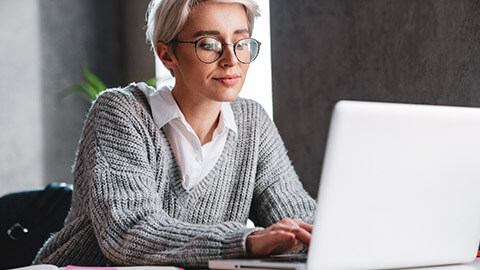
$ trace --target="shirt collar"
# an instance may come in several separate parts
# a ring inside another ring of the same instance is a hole
[[[144,92],[149,102],[152,112],[152,114],[155,124],[160,128],[174,119],[179,118],[185,121],[183,114],[177,104],[171,93],[173,87],[169,85],[163,86],[157,90],[154,88],[143,83],[137,83],[136,86],[143,92]],[[233,131],[237,134],[237,127],[233,111],[229,102],[222,102],[219,127],[224,126]]]
[[[235,132],[236,135],[237,133],[237,126],[235,120],[235,119],[231,106],[229,102],[224,102],[223,101],[221,111],[222,109],[221,117],[223,121],[223,123],[226,127]]]

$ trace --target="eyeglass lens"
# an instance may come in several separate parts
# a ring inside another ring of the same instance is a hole
[[[216,61],[221,56],[222,50],[222,43],[218,40],[214,38],[209,37],[205,37],[197,41],[196,46],[196,52],[197,56],[200,60],[204,62],[209,63]],[[246,38],[240,40],[234,44],[234,51],[237,58],[240,62],[245,63],[249,63],[253,61],[257,57],[259,50],[259,43],[254,39],[250,38]]]

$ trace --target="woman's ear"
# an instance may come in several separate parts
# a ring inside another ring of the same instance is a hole
[[[156,51],[157,55],[164,65],[168,68],[172,69],[174,65],[174,57],[169,46],[161,42],[157,42],[156,47]]]

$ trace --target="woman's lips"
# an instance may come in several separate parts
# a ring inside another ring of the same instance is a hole
[[[213,79],[227,86],[232,86],[236,84],[240,79],[240,76],[238,75],[224,75],[226,76],[214,77]]]

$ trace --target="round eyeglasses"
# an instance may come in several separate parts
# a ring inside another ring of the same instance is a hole
[[[214,37],[203,37],[193,41],[184,41],[174,40],[170,43],[189,43],[195,45],[195,49],[196,55],[201,62],[208,63],[212,63],[218,60],[221,56],[224,50],[224,46],[229,45],[233,45],[234,54],[240,63],[248,64],[254,61],[258,55],[260,48],[261,43],[255,39],[251,38],[245,38],[241,39],[234,43],[228,43],[222,44],[221,41]]]

